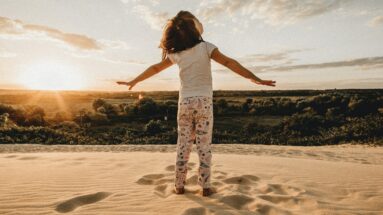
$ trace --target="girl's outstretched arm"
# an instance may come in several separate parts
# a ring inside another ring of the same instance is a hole
[[[129,89],[130,91],[134,85],[135,86],[138,82],[139,82],[144,80],[162,71],[167,68],[173,64],[170,60],[169,58],[165,58],[164,60],[156,64],[154,64],[149,67],[143,72],[134,79],[133,80],[128,82],[120,81],[116,82],[117,84],[130,86]]]
[[[226,56],[219,51],[217,47],[216,49],[214,49],[211,55],[211,58],[217,62],[233,71],[238,74],[244,77],[249,79],[253,82],[257,84],[272,86],[275,86],[276,81],[268,80],[263,80],[254,75],[253,73],[244,67],[237,61],[231,58]]]

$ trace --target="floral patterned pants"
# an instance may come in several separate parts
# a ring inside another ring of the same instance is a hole
[[[202,188],[210,188],[211,162],[212,156],[211,149],[213,122],[213,101],[212,97],[201,96],[185,97],[178,104],[177,122],[178,124],[177,129],[178,133],[177,146],[177,154],[175,170],[175,187],[179,188],[185,185],[187,173],[187,165],[194,141],[196,145],[199,158],[198,179],[198,183]]]

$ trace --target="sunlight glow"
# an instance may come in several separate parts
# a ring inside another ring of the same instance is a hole
[[[27,67],[21,72],[19,80],[22,85],[29,89],[38,90],[78,90],[86,88],[86,82],[77,68],[57,62],[43,62],[41,63],[36,63]]]

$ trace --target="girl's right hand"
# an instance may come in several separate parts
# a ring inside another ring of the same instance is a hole
[[[137,84],[136,83],[135,81],[125,82],[121,81],[117,81],[116,83],[121,85],[125,85],[130,86],[129,89],[130,91],[132,88],[133,87]]]
[[[257,80],[251,79],[251,81],[257,84],[271,86],[273,86],[274,88],[276,81],[270,80]]]

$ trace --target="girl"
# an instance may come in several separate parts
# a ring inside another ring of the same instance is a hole
[[[184,188],[187,172],[187,165],[194,140],[195,140],[199,158],[198,183],[202,188],[202,192],[203,196],[208,196],[216,192],[211,189],[210,178],[211,180],[211,159],[212,157],[211,148],[213,125],[213,96],[210,58],[242,76],[257,84],[275,86],[275,81],[260,79],[235,60],[222,54],[215,45],[202,39],[203,27],[197,18],[191,13],[187,11],[180,11],[176,16],[169,20],[164,28],[162,38],[159,47],[162,48],[162,61],[151,66],[133,80],[129,82],[118,82],[116,83],[129,86],[129,90],[139,82],[144,80],[162,71],[172,65],[177,64],[179,68],[180,85],[178,105],[177,122],[177,130],[178,134],[174,189],[176,194],[182,194],[185,192]]]

